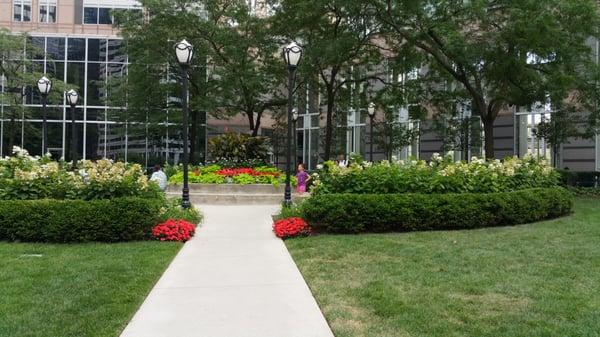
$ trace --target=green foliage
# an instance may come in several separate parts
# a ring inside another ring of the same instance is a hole
[[[394,112],[390,109],[384,109],[384,119],[379,121],[374,121],[375,125],[373,140],[379,149],[383,150],[388,160],[391,160],[393,154],[407,146],[409,146],[418,135],[418,130],[412,130],[408,128],[406,124],[403,124],[397,121]]]
[[[364,163],[363,165],[352,165],[348,168],[341,168],[326,162],[326,169],[314,177],[312,194],[343,193],[385,194],[390,193],[479,193],[502,192],[539,187],[551,187],[559,184],[559,175],[546,162],[530,157],[524,159],[508,158],[503,161],[496,160],[490,161],[475,158],[471,163],[457,162],[434,155],[430,163],[414,160],[405,162],[401,161],[392,163],[385,161],[379,164]]]
[[[0,201],[0,240],[40,242],[87,242],[92,241],[113,242],[149,239],[152,227],[158,223],[162,200],[158,200],[143,198],[115,198],[110,200],[54,200],[50,199],[36,200],[8,200]]]
[[[188,179],[189,183],[208,184],[222,184],[226,182],[224,176],[219,175],[215,173],[209,173],[200,173],[199,174],[191,173],[188,175]],[[183,172],[179,172],[169,177],[169,184],[183,184]]]
[[[268,158],[268,149],[267,138],[263,137],[253,137],[245,134],[231,133],[227,133],[213,138],[209,140],[208,148],[210,156],[218,160],[224,160],[241,162],[251,160],[259,160],[265,163]]]
[[[421,97],[437,111],[443,112],[445,107],[455,105],[461,101],[469,101],[474,116],[479,114],[485,130],[485,156],[494,157],[493,123],[500,112],[512,106],[529,106],[536,102],[545,102],[549,96],[553,104],[567,101],[573,92],[578,92],[577,107],[579,111],[591,111],[597,97],[597,81],[598,67],[594,62],[587,40],[591,37],[599,37],[600,16],[597,0],[554,0],[497,2],[493,1],[457,1],[435,0],[429,2],[368,0],[365,5],[372,8],[374,21],[383,25],[386,46],[396,55],[417,55],[416,69],[424,67],[428,70],[419,74],[420,87],[425,89]],[[397,63],[404,63],[404,58],[399,56]]]
[[[600,187],[579,187],[569,186],[566,188],[576,196],[578,197],[591,198],[600,198]]]
[[[202,220],[202,215],[193,205],[187,209],[183,209],[181,206],[181,198],[177,199],[167,199],[165,206],[160,209],[160,223],[167,221],[168,219],[185,220],[191,223],[195,224],[199,224]]]
[[[427,194],[406,193],[402,194],[327,194],[310,197],[301,207],[303,217],[317,231],[341,233],[430,230],[449,229],[464,229],[522,224],[557,217],[570,213],[572,208],[572,195],[565,189],[559,187],[549,188],[529,189],[510,192],[496,193]]]
[[[102,159],[95,162],[81,160],[78,164],[78,172],[72,172],[69,163],[52,161],[50,157],[33,157],[28,155],[27,151],[15,147],[15,155],[11,157],[0,159],[0,200],[31,200],[48,198],[55,199],[80,199],[87,200],[106,199],[130,196],[160,199],[162,195],[157,185],[149,182],[139,164],[129,164]]]

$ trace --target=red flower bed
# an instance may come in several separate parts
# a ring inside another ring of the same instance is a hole
[[[194,236],[196,227],[195,225],[184,220],[179,220],[169,219],[167,221],[157,225],[152,229],[152,235],[157,239],[163,241],[179,241],[184,242],[190,240]]]
[[[223,176],[231,177],[236,176],[242,174],[247,174],[253,176],[279,176],[279,173],[273,172],[259,172],[252,168],[230,168],[228,169],[222,169],[216,172],[216,174]]]
[[[273,231],[277,237],[284,239],[292,237],[302,236],[306,236],[312,234],[312,230],[308,224],[302,219],[297,217],[292,217],[290,218],[283,219],[276,221],[273,225]]]

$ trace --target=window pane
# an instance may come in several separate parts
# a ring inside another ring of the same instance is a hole
[[[21,21],[21,18],[22,8],[20,4],[15,3],[13,9],[14,16],[13,17],[14,21]]]
[[[62,133],[63,127],[62,122],[48,122],[48,150],[52,155],[53,159],[59,159],[62,154],[62,137],[63,137]]]
[[[40,5],[39,8],[39,21],[42,22],[47,22],[48,20],[47,14],[48,10],[47,9],[47,5]]]
[[[23,6],[23,21],[27,22],[31,21],[31,5],[25,4]]]
[[[104,106],[103,98],[101,94],[105,88],[105,75],[106,65],[97,63],[88,63],[87,88],[87,106]]]
[[[88,61],[105,61],[106,53],[105,49],[106,47],[106,40],[102,39],[90,39],[92,38],[88,39]]]
[[[47,57],[59,61],[63,61],[65,57],[65,38],[57,38],[47,37]]]
[[[39,60],[43,60],[44,58],[45,38],[43,37],[29,37],[27,41],[27,57],[28,59]]]
[[[104,127],[101,128],[102,125],[94,123],[85,123],[86,131],[86,139],[85,137],[86,147],[85,151],[86,153],[86,159],[90,160],[94,160],[102,158],[104,153],[104,138],[103,140],[104,132]],[[89,115],[89,109],[88,112]]]
[[[55,23],[56,21],[56,6],[49,6],[48,18],[48,22],[51,23]]]
[[[79,94],[79,98],[78,105],[82,105],[84,96],[84,64],[82,63],[77,63],[69,62],[67,66],[67,83],[73,85],[77,86],[77,90]]]
[[[73,60],[84,61],[85,59],[85,39],[81,38],[69,38],[68,41],[68,58],[69,60]]]
[[[98,20],[98,8],[94,7],[85,7],[84,10],[84,24],[97,24]]]
[[[112,10],[109,8],[99,8],[98,23],[101,24],[112,24],[112,20],[110,11]]]
[[[126,62],[127,58],[123,46],[122,40],[108,40],[108,62]]]
[[[36,122],[25,122],[23,130],[24,132],[24,136],[23,140],[24,142],[23,147],[32,155],[41,155],[42,149],[42,123]]]
[[[57,79],[64,81],[64,62],[48,60],[46,64],[46,73],[48,73],[52,78]]]

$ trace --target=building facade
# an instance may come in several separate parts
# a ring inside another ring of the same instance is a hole
[[[130,60],[124,52],[119,34],[112,26],[114,12],[121,10],[142,11],[136,0],[0,0],[0,26],[16,34],[27,33],[29,37],[23,46],[23,51],[39,71],[78,87],[81,97],[76,112],[76,131],[79,158],[94,159],[105,157],[139,162],[148,165],[157,162],[178,162],[182,153],[181,126],[170,121],[168,110],[164,115],[164,122],[150,128],[146,125],[123,122],[126,111],[124,104],[111,104],[110,93],[106,88],[110,79],[126,75]],[[534,130],[539,121],[552,119],[552,106],[542,105],[538,107],[520,107],[504,112],[495,122],[495,155],[500,158],[514,155],[523,156],[527,154],[550,157],[551,152],[546,141],[536,138]],[[23,99],[23,104],[28,107],[28,112],[17,116],[11,113],[7,102],[0,102],[0,156],[10,155],[10,145],[22,146],[34,154],[41,154],[41,102],[36,90],[31,90]],[[296,124],[296,162],[305,162],[310,169],[322,161],[324,119],[319,93],[308,87],[297,98],[298,120]],[[458,159],[484,155],[481,144],[470,144],[465,148],[448,150],[443,137],[434,131],[430,122],[411,121],[408,116],[408,107],[397,107],[397,122],[421,131],[417,141],[396,153],[397,158],[414,157],[428,159],[434,153],[450,152]],[[371,139],[367,107],[350,101],[340,114],[335,139],[336,153],[358,153],[368,158]],[[593,139],[573,139],[561,146],[557,166],[577,171],[589,171],[600,170],[600,135]],[[70,109],[64,100],[49,102],[49,151],[56,157],[68,158],[71,135]],[[201,143],[212,135],[230,131],[247,132],[245,117],[238,116],[229,120],[204,119]],[[268,6],[262,0],[248,0],[254,15],[269,16]],[[265,115],[261,134],[270,136],[273,126],[273,121]],[[598,41],[590,40],[596,62],[600,59]],[[384,155],[375,147],[374,159],[383,159]],[[466,110],[462,116],[476,120],[471,114]],[[206,156],[205,146],[199,149],[200,156]],[[482,132],[478,127],[468,129],[472,133]],[[33,48],[43,53],[29,53]],[[274,144],[281,149],[284,144]]]

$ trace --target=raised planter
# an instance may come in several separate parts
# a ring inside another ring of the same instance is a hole
[[[284,191],[284,184],[276,187],[268,184],[250,184],[246,185],[232,184],[189,184],[190,194],[190,201],[195,204],[216,205],[242,205],[263,204],[267,205],[272,204],[279,204],[283,201]],[[182,185],[178,184],[174,185],[169,185],[166,192],[168,197],[181,197]],[[292,198],[296,201],[303,198],[308,197],[308,194],[300,195],[293,194]]]

